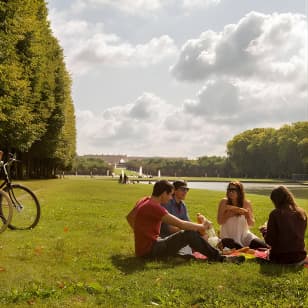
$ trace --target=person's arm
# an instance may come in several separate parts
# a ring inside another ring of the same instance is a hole
[[[241,215],[245,215],[248,210],[247,209],[236,207],[238,206],[227,205],[227,199],[222,199],[219,204],[218,210],[217,219],[218,224],[222,225],[223,224],[227,221],[228,218],[235,216]]]
[[[265,241],[268,245],[272,246],[277,240],[278,235],[277,233],[277,229],[273,212],[271,214],[270,212],[269,218],[267,224],[266,232],[264,236]]]
[[[246,219],[249,226],[253,226],[255,222],[255,221],[253,213],[252,206],[250,201],[245,201],[244,204],[244,209],[248,210],[247,211],[245,214]]]
[[[176,227],[180,229],[178,230],[188,230],[197,231],[201,233],[205,231],[205,228],[203,224],[199,224],[188,221],[184,221],[169,213],[167,213],[167,214],[163,216],[162,221],[165,223]]]
[[[181,229],[178,228],[178,227],[171,225],[167,225],[168,229],[168,231],[172,234],[177,232],[181,230]]]
[[[126,217],[127,221],[131,227],[133,230],[134,228],[135,219],[136,213],[136,207],[134,207],[128,214]]]

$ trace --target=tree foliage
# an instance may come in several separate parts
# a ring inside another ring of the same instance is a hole
[[[303,174],[308,174],[308,122],[299,122],[289,125],[285,125],[279,129],[267,128],[258,128],[246,131],[234,137],[227,145],[227,150],[228,156],[235,170],[235,174],[239,176],[256,177],[267,177],[290,178],[294,173]]]
[[[109,174],[111,174],[113,169],[113,167],[111,166],[103,160],[98,158],[82,156],[79,156],[75,158],[73,163],[72,170],[75,174],[82,175],[90,175],[88,174],[97,175],[107,175],[107,170],[109,170]]]
[[[279,129],[269,128],[257,128],[245,131],[233,137],[227,144],[227,157],[211,156],[207,156],[199,157],[198,160],[173,159],[157,158],[129,161],[126,166],[132,170],[138,171],[142,165],[144,174],[157,175],[159,169],[162,175],[167,176],[180,176],[239,177],[262,178],[291,178],[293,174],[308,174],[308,122],[298,122],[290,125],[285,125]]]
[[[65,168],[70,166],[75,155],[76,139],[75,119],[73,103],[71,97],[71,81],[65,66],[62,50],[57,40],[52,34],[48,20],[45,0],[20,0],[8,1],[0,0],[0,144],[1,148],[7,152],[12,151],[16,152],[23,162],[24,166],[20,173],[24,173],[30,176],[52,176],[57,168]]]

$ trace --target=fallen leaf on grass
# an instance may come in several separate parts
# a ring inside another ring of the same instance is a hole
[[[86,301],[85,297],[79,296],[77,296],[73,298],[73,301],[78,302],[82,303],[80,302],[85,302]]]
[[[66,287],[64,282],[58,281],[57,280],[57,285],[60,289],[64,289]]]
[[[41,255],[43,251],[43,247],[41,246],[37,246],[34,250],[34,254],[37,255]]]
[[[30,305],[34,305],[35,303],[35,299],[31,299],[26,302]]]

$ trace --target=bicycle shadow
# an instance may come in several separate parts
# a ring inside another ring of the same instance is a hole
[[[157,260],[153,259],[141,258],[133,256],[121,255],[117,254],[111,256],[111,260],[113,265],[122,272],[126,274],[130,274],[148,269],[163,269],[172,268],[184,264],[186,264],[191,261],[191,259],[179,257],[172,257]]]

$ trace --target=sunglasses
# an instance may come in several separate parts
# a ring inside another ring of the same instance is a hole
[[[239,190],[236,188],[228,188],[227,191],[230,192],[236,192]]]
[[[188,192],[189,190],[189,188],[185,187],[179,187],[178,189],[183,192]]]

